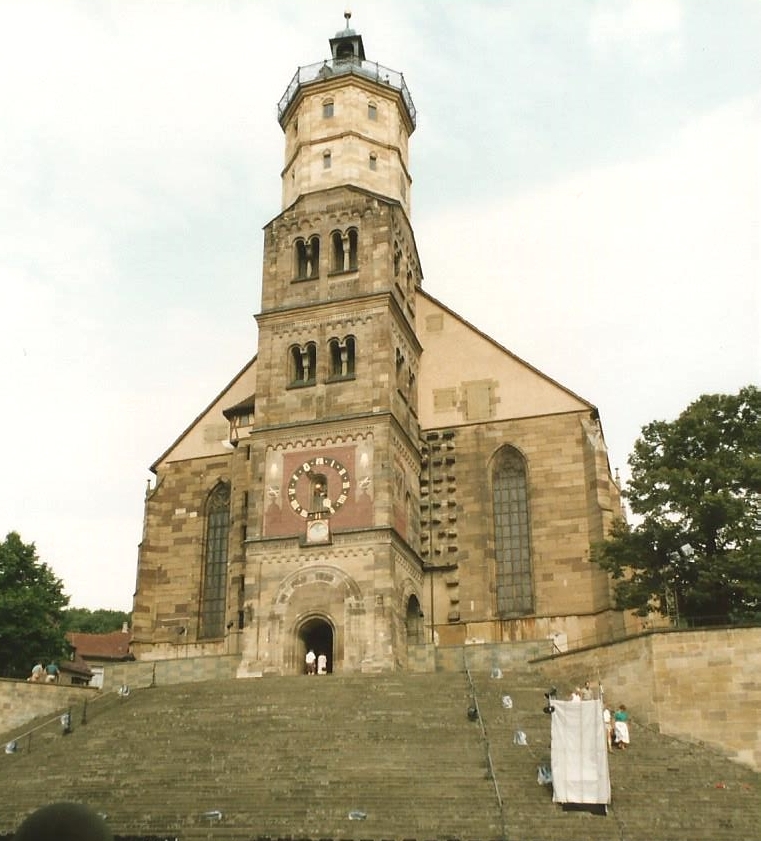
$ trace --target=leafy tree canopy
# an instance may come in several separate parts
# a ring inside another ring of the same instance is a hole
[[[64,631],[69,632],[94,633],[99,634],[120,631],[125,623],[130,624],[130,614],[126,612],[104,609],[90,610],[86,608],[68,608],[63,614]]]
[[[596,547],[592,557],[614,576],[618,606],[646,615],[651,609],[673,615],[690,624],[720,624],[761,619],[761,390],[749,385],[735,395],[704,395],[686,408],[674,422],[655,421],[644,427],[630,457],[631,479],[624,493],[637,522],[633,527],[622,521],[615,523],[608,539]]]
[[[17,533],[11,531],[0,545],[0,674],[7,677],[25,677],[29,675],[34,664],[38,662],[45,664],[68,657],[68,648],[62,623],[63,610],[70,599],[63,593],[63,583],[54,574],[48,565],[39,560],[34,543],[24,544]]]

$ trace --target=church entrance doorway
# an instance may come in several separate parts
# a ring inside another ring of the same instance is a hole
[[[332,627],[324,618],[314,617],[305,621],[301,626],[298,632],[299,640],[301,644],[302,654],[301,661],[303,665],[302,671],[306,672],[306,655],[311,649],[318,659],[319,666],[322,654],[325,658],[324,674],[330,674],[333,670],[333,648],[334,636]]]

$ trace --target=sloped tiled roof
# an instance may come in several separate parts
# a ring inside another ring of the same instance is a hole
[[[59,663],[61,672],[67,672],[71,674],[87,678],[91,678],[93,673],[83,658],[75,651],[71,660],[63,660]]]
[[[133,659],[133,655],[129,652],[130,632],[116,631],[111,633],[101,634],[95,634],[71,632],[67,634],[67,639],[75,649],[77,654],[85,660],[103,660],[120,661]]]

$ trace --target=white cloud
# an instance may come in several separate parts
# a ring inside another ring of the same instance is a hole
[[[641,67],[651,71],[678,59],[682,51],[681,31],[682,27],[682,6],[680,0],[604,0],[595,7],[589,22],[589,41],[595,53],[605,59],[622,50],[630,52]]]

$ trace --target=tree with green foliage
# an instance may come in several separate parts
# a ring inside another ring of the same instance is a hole
[[[631,479],[624,493],[637,524],[616,521],[607,540],[595,547],[593,557],[615,579],[618,608],[633,609],[643,616],[654,610],[690,625],[722,624],[761,620],[761,390],[749,385],[734,395],[704,395],[686,408],[674,422],[654,421],[643,428],[630,457]]]
[[[27,677],[35,663],[40,662],[44,664],[68,657],[68,649],[62,622],[64,609],[70,598],[64,594],[62,581],[56,577],[48,565],[38,559],[34,543],[24,544],[17,533],[11,531],[0,545],[0,675],[7,677]]]
[[[103,634],[122,630],[124,623],[130,624],[130,614],[126,612],[106,609],[90,610],[86,608],[68,608],[64,613],[63,619],[65,632],[73,632]]]

